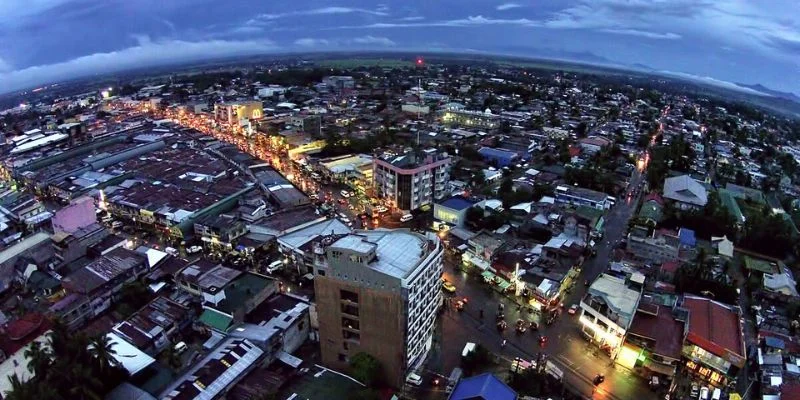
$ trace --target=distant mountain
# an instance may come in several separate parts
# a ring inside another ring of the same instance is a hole
[[[784,92],[770,89],[760,84],[755,84],[751,85],[740,83],[735,84],[742,87],[748,88],[779,98],[795,102],[800,104],[800,96],[790,92]]]

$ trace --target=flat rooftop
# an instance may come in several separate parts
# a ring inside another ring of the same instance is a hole
[[[418,234],[403,230],[380,230],[358,231],[354,234],[348,235],[334,242],[330,247],[364,253],[375,251],[377,257],[369,263],[369,267],[375,270],[400,279],[405,278],[411,274],[428,253],[428,243],[426,238]]]
[[[590,286],[587,294],[591,296],[602,298],[606,303],[616,314],[620,315],[620,326],[628,326],[637,308],[637,304],[641,294],[639,291],[629,288],[624,279],[615,277],[607,274],[601,274]]]

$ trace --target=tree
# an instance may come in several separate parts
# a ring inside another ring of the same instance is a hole
[[[587,135],[588,129],[588,125],[585,121],[581,121],[578,125],[576,129],[576,135],[579,137],[584,137]]]
[[[357,380],[370,387],[375,387],[380,383],[382,372],[382,367],[379,361],[372,356],[361,351],[350,359],[350,374]]]
[[[24,357],[29,360],[27,368],[33,375],[45,376],[52,363],[52,356],[48,350],[42,346],[42,341],[34,340],[24,352]]]
[[[117,365],[117,361],[113,356],[117,354],[113,347],[111,340],[108,335],[98,335],[91,340],[91,354],[95,357],[99,367],[100,372],[106,372],[106,369]]]

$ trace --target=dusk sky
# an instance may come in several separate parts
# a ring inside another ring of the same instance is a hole
[[[528,56],[591,59],[626,65],[641,64],[655,69],[748,84],[760,83],[774,89],[800,93],[800,8],[798,0],[533,0],[509,2],[476,0],[381,1],[315,0],[283,1],[199,0],[1,0],[0,5],[0,94],[56,80],[138,67],[227,56],[304,51],[359,50],[397,50],[479,52]]]

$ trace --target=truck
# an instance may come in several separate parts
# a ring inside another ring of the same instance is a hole
[[[445,393],[451,393],[460,380],[463,374],[462,369],[456,366],[452,371],[448,379],[446,388],[445,389]]]

